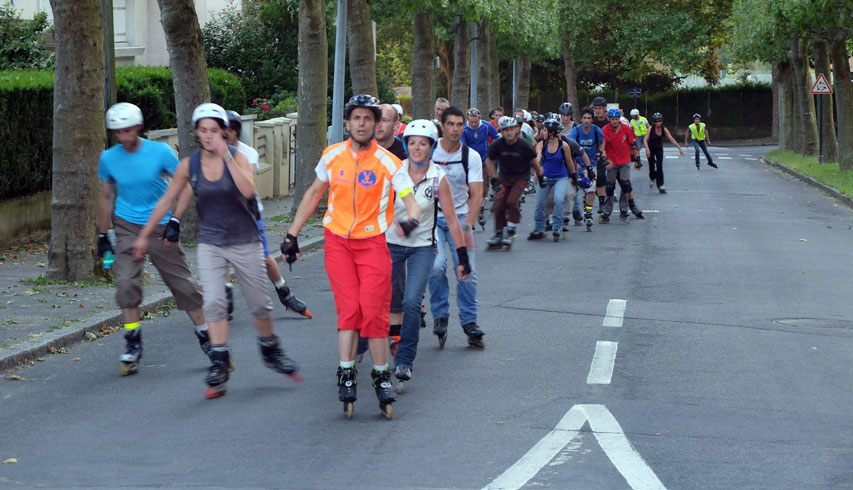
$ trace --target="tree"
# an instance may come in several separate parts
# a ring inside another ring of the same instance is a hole
[[[453,40],[453,61],[452,82],[450,94],[450,105],[464,109],[468,107],[469,102],[471,67],[470,60],[470,29],[469,25],[462,16],[457,16],[455,24],[453,28],[454,33]]]
[[[822,116],[822,122],[818,121],[821,125],[822,129],[823,149],[823,160],[831,162],[839,162],[838,144],[835,132],[835,119],[833,113],[833,98],[830,96],[818,95],[823,99]],[[823,39],[817,39],[813,44],[813,56],[816,73],[822,73],[827,77],[831,76],[829,53],[829,49],[827,41]]]
[[[296,181],[292,211],[294,215],[304,193],[313,181],[313,170],[326,145],[328,73],[328,42],[325,12],[325,4],[323,0],[299,0],[298,29],[299,41],[298,45],[299,75],[298,100],[299,114],[296,138],[295,174]]]
[[[490,109],[492,97],[492,84],[491,35],[489,29],[489,22],[485,20],[476,23],[477,29],[477,35],[474,41],[478,57],[476,66],[471,68],[477,71],[477,86],[474,88],[476,92],[476,105],[484,115]]]
[[[834,94],[836,102],[836,107],[838,126],[839,169],[846,171],[853,171],[853,86],[849,81],[850,72],[849,55],[847,47],[847,40],[839,36],[830,42],[830,55],[832,59],[834,84]]]
[[[435,54],[435,44],[434,21],[432,16],[427,10],[416,10],[412,16],[414,44],[413,49],[412,74],[412,117],[417,118],[433,118],[433,99],[433,61]]]
[[[44,32],[49,30],[50,25],[47,19],[47,14],[43,12],[36,13],[32,20],[23,20],[13,5],[3,4],[0,8],[0,70],[39,69],[46,69],[54,66],[54,55],[52,51],[45,47],[43,38]]]
[[[368,94],[378,97],[379,95],[377,84],[376,69],[374,54],[374,42],[371,17],[371,6],[366,0],[347,0],[347,30],[349,45],[349,63],[353,94]]]
[[[47,277],[51,279],[76,281],[92,278],[98,268],[95,252],[95,232],[97,225],[97,198],[101,189],[96,173],[96,163],[104,146],[105,125],[104,120],[104,39],[100,0],[51,0],[57,44],[54,93],[53,138],[53,175],[51,235],[48,257]]]

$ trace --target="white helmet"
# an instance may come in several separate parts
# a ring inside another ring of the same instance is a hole
[[[531,113],[526,110],[523,110],[523,118],[525,122],[528,122],[532,121],[532,117]]]
[[[391,105],[396,111],[401,118],[404,114],[404,113],[402,105],[394,103],[396,104],[391,104]]]
[[[630,117],[639,116],[640,113],[639,110],[635,108],[630,111]]]
[[[500,130],[506,129],[518,126],[518,121],[515,117],[507,116],[502,116],[498,121],[498,126]]]
[[[200,119],[207,118],[212,118],[221,121],[222,125],[227,128],[229,124],[227,113],[221,106],[213,103],[202,103],[193,110],[192,121],[193,128],[197,127],[197,124]]]
[[[434,123],[431,121],[423,119],[415,120],[409,123],[403,133],[403,140],[407,145],[409,136],[422,136],[430,139],[432,145],[438,138],[437,128]]]
[[[110,130],[129,128],[138,125],[143,124],[143,116],[141,111],[136,105],[126,102],[122,102],[114,105],[109,108],[106,113],[106,128]]]

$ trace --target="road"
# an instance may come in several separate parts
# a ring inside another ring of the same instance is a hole
[[[691,160],[666,149],[667,196],[648,189],[647,174],[633,174],[638,205],[646,210],[647,220],[595,226],[589,234],[574,226],[560,243],[524,241],[532,225],[532,198],[526,206],[518,240],[511,252],[483,252],[485,233],[478,234],[477,262],[480,288],[480,323],[486,332],[484,352],[467,349],[454,309],[447,346],[441,351],[429,328],[423,331],[413,379],[394,407],[394,421],[382,419],[369,383],[368,361],[361,365],[362,387],[353,420],[344,417],[335,386],[336,347],[334,306],[319,251],[296,264],[290,284],[310,306],[315,319],[306,321],[276,309],[276,328],[290,354],[302,364],[305,382],[296,384],[262,367],[243,301],[238,301],[231,343],[235,367],[226,397],[209,401],[202,396],[207,363],[180,311],[144,323],[145,352],[141,374],[122,378],[117,359],[124,341],[118,334],[80,345],[17,372],[24,380],[0,382],[0,460],[15,458],[18,463],[0,464],[0,488],[153,488],[428,489],[536,488],[561,489],[853,489],[853,367],[853,263],[850,259],[853,216],[848,208],[756,160],[766,147],[713,148],[721,170],[695,169]]]

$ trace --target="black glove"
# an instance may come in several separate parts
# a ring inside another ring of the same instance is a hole
[[[280,249],[283,257],[285,257],[286,261],[289,265],[297,260],[297,255],[299,252],[297,237],[287,233],[285,239],[282,243]]]
[[[572,173],[570,176],[570,181],[571,181],[573,185],[577,186],[578,182],[578,180],[577,173]]]
[[[403,231],[405,236],[408,237],[415,228],[420,224],[419,220],[414,219],[407,220],[398,222],[399,226]]]
[[[459,263],[463,268],[462,275],[468,274],[472,272],[470,265],[469,258],[467,252],[467,248],[463,246],[456,249]]]
[[[591,181],[595,181],[596,179],[596,174],[593,168],[592,167],[588,167],[587,170],[588,177]]]
[[[114,254],[114,251],[110,242],[108,238],[107,234],[102,233],[98,233],[98,255],[102,260],[106,252],[110,252]]]
[[[180,219],[173,216],[166,225],[165,229],[161,237],[161,238],[173,243],[179,242],[180,238]]]
[[[538,178],[538,182],[540,187],[542,188],[546,187],[547,183],[547,179],[544,175],[540,175]]]
[[[500,181],[496,178],[491,178],[490,181],[492,191],[496,194],[500,192],[501,188]]]

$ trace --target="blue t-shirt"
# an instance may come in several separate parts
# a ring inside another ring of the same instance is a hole
[[[576,141],[584,152],[586,152],[591,164],[594,165],[596,162],[596,157],[598,148],[604,140],[603,134],[601,130],[598,126],[592,125],[590,127],[590,131],[585,133],[582,126],[578,125],[571,130],[570,137]],[[578,163],[582,161],[582,158],[577,158]]]
[[[480,155],[482,160],[485,161],[489,145],[489,136],[494,140],[500,137],[499,133],[494,128],[491,124],[485,123],[481,121],[476,131],[466,123],[462,134],[461,141]]]
[[[164,174],[173,175],[179,161],[170,147],[166,144],[142,139],[138,151],[128,154],[120,143],[102,152],[98,170],[98,177],[105,182],[114,184],[117,194],[114,215],[134,224],[145,225],[159,200],[166,191],[168,185]],[[171,213],[167,214],[159,224],[164,224],[170,219]]]

